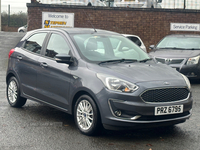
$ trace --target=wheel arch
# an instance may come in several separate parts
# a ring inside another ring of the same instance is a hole
[[[6,79],[6,84],[8,84],[9,79],[14,76],[14,77],[18,79],[14,73],[11,72],[7,74]]]
[[[8,86],[8,82],[11,77],[15,77],[17,80],[19,84],[20,92],[20,96],[23,92],[21,86],[19,77],[17,76],[18,75],[11,71],[7,73],[6,78],[6,83]]]
[[[72,99],[71,108],[71,114],[74,115],[74,107],[77,100],[81,95],[87,95],[91,97],[94,101],[94,102],[96,105],[100,115],[100,120],[101,118],[101,117],[99,105],[97,101],[97,98],[96,97],[91,91],[87,90],[80,90],[78,91],[74,94],[74,95]]]
[[[86,5],[88,6],[92,6],[92,3],[90,2]]]

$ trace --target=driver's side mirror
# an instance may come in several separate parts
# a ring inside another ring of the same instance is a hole
[[[74,58],[73,60],[72,56],[65,54],[58,54],[55,56],[55,60],[59,63],[61,63],[72,64],[74,62]]]

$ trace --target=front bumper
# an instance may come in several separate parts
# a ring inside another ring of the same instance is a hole
[[[129,94],[125,93],[122,93],[112,92],[108,90],[104,89],[100,95],[99,99],[100,103],[100,111],[102,122],[105,128],[110,129],[144,128],[154,127],[161,126],[167,126],[185,122],[191,115],[192,104],[193,102],[191,94],[185,100],[166,103],[146,103],[141,99],[140,95],[141,91],[139,89],[137,92]],[[159,116],[155,116],[155,107],[164,106],[171,106],[173,105],[183,105],[183,113],[177,114],[163,115]],[[116,111],[120,111],[120,116],[118,116]]]
[[[176,69],[178,71],[183,74],[187,77],[191,79],[196,79],[200,78],[200,65],[198,64],[194,65],[170,65],[171,67]]]
[[[189,59],[185,58],[166,58],[158,57],[154,57],[154,60],[157,62],[162,63],[168,65],[173,68],[177,70],[179,72],[183,74],[187,77],[191,79],[199,79],[200,77],[200,61],[198,64],[192,65],[185,65],[187,64],[187,60]]]

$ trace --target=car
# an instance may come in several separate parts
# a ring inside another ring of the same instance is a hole
[[[23,32],[21,33],[26,32],[27,32],[27,25],[25,25],[23,26],[18,28],[18,32]]]
[[[58,0],[54,2],[50,2],[51,4],[55,4],[68,5],[72,5],[87,6],[104,6],[105,8],[106,4],[105,3],[99,0],[85,0],[87,1],[80,0],[76,0],[64,1]]]
[[[200,79],[200,64],[199,60],[200,54],[200,35],[186,34],[175,34],[171,35],[168,35],[161,40],[156,46],[152,45],[150,47],[151,51],[149,54],[159,63],[167,64],[168,65],[175,69],[186,76],[191,79]]]
[[[162,3],[162,0],[118,0],[114,2],[113,5],[115,7],[121,7],[136,8],[161,8],[161,5],[158,3]]]
[[[43,103],[58,109],[74,116],[75,123],[80,132],[86,135],[94,135],[101,131],[101,127],[112,130],[145,128],[163,126],[169,126],[184,122],[191,116],[192,106],[193,101],[191,93],[191,86],[189,81],[186,77],[170,67],[162,64],[157,64],[154,60],[150,59],[149,55],[139,48],[136,44],[120,34],[113,32],[104,30],[89,28],[46,28],[29,31],[21,40],[14,49],[10,49],[9,56],[8,67],[6,76],[7,90],[7,97],[9,104],[13,107],[22,107],[28,99]]]
[[[146,52],[147,52],[146,48],[143,42],[139,36],[135,35],[125,34],[121,34],[126,37],[135,43]]]

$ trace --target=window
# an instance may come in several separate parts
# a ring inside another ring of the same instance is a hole
[[[47,33],[38,33],[36,34],[35,34],[29,38],[26,42],[24,46],[24,48],[30,51],[35,53],[40,54],[42,47],[42,45],[46,36]]]
[[[45,56],[47,56],[53,58],[58,54],[67,54],[68,56],[70,49],[66,41],[61,35],[57,34],[52,34],[49,41],[46,51]]]
[[[200,38],[190,37],[172,37],[168,36],[170,37],[166,37],[158,44],[157,48],[164,48],[179,49],[200,49]]]
[[[136,37],[127,37],[139,46],[143,45],[142,44],[140,40]]]
[[[139,61],[142,60],[147,59],[149,58],[147,54],[143,51],[135,44],[130,40],[122,36],[114,35],[108,35],[88,34],[77,34],[73,36],[73,37],[79,49],[80,55],[85,59],[90,61],[97,62],[112,60],[125,59],[135,59]]]

